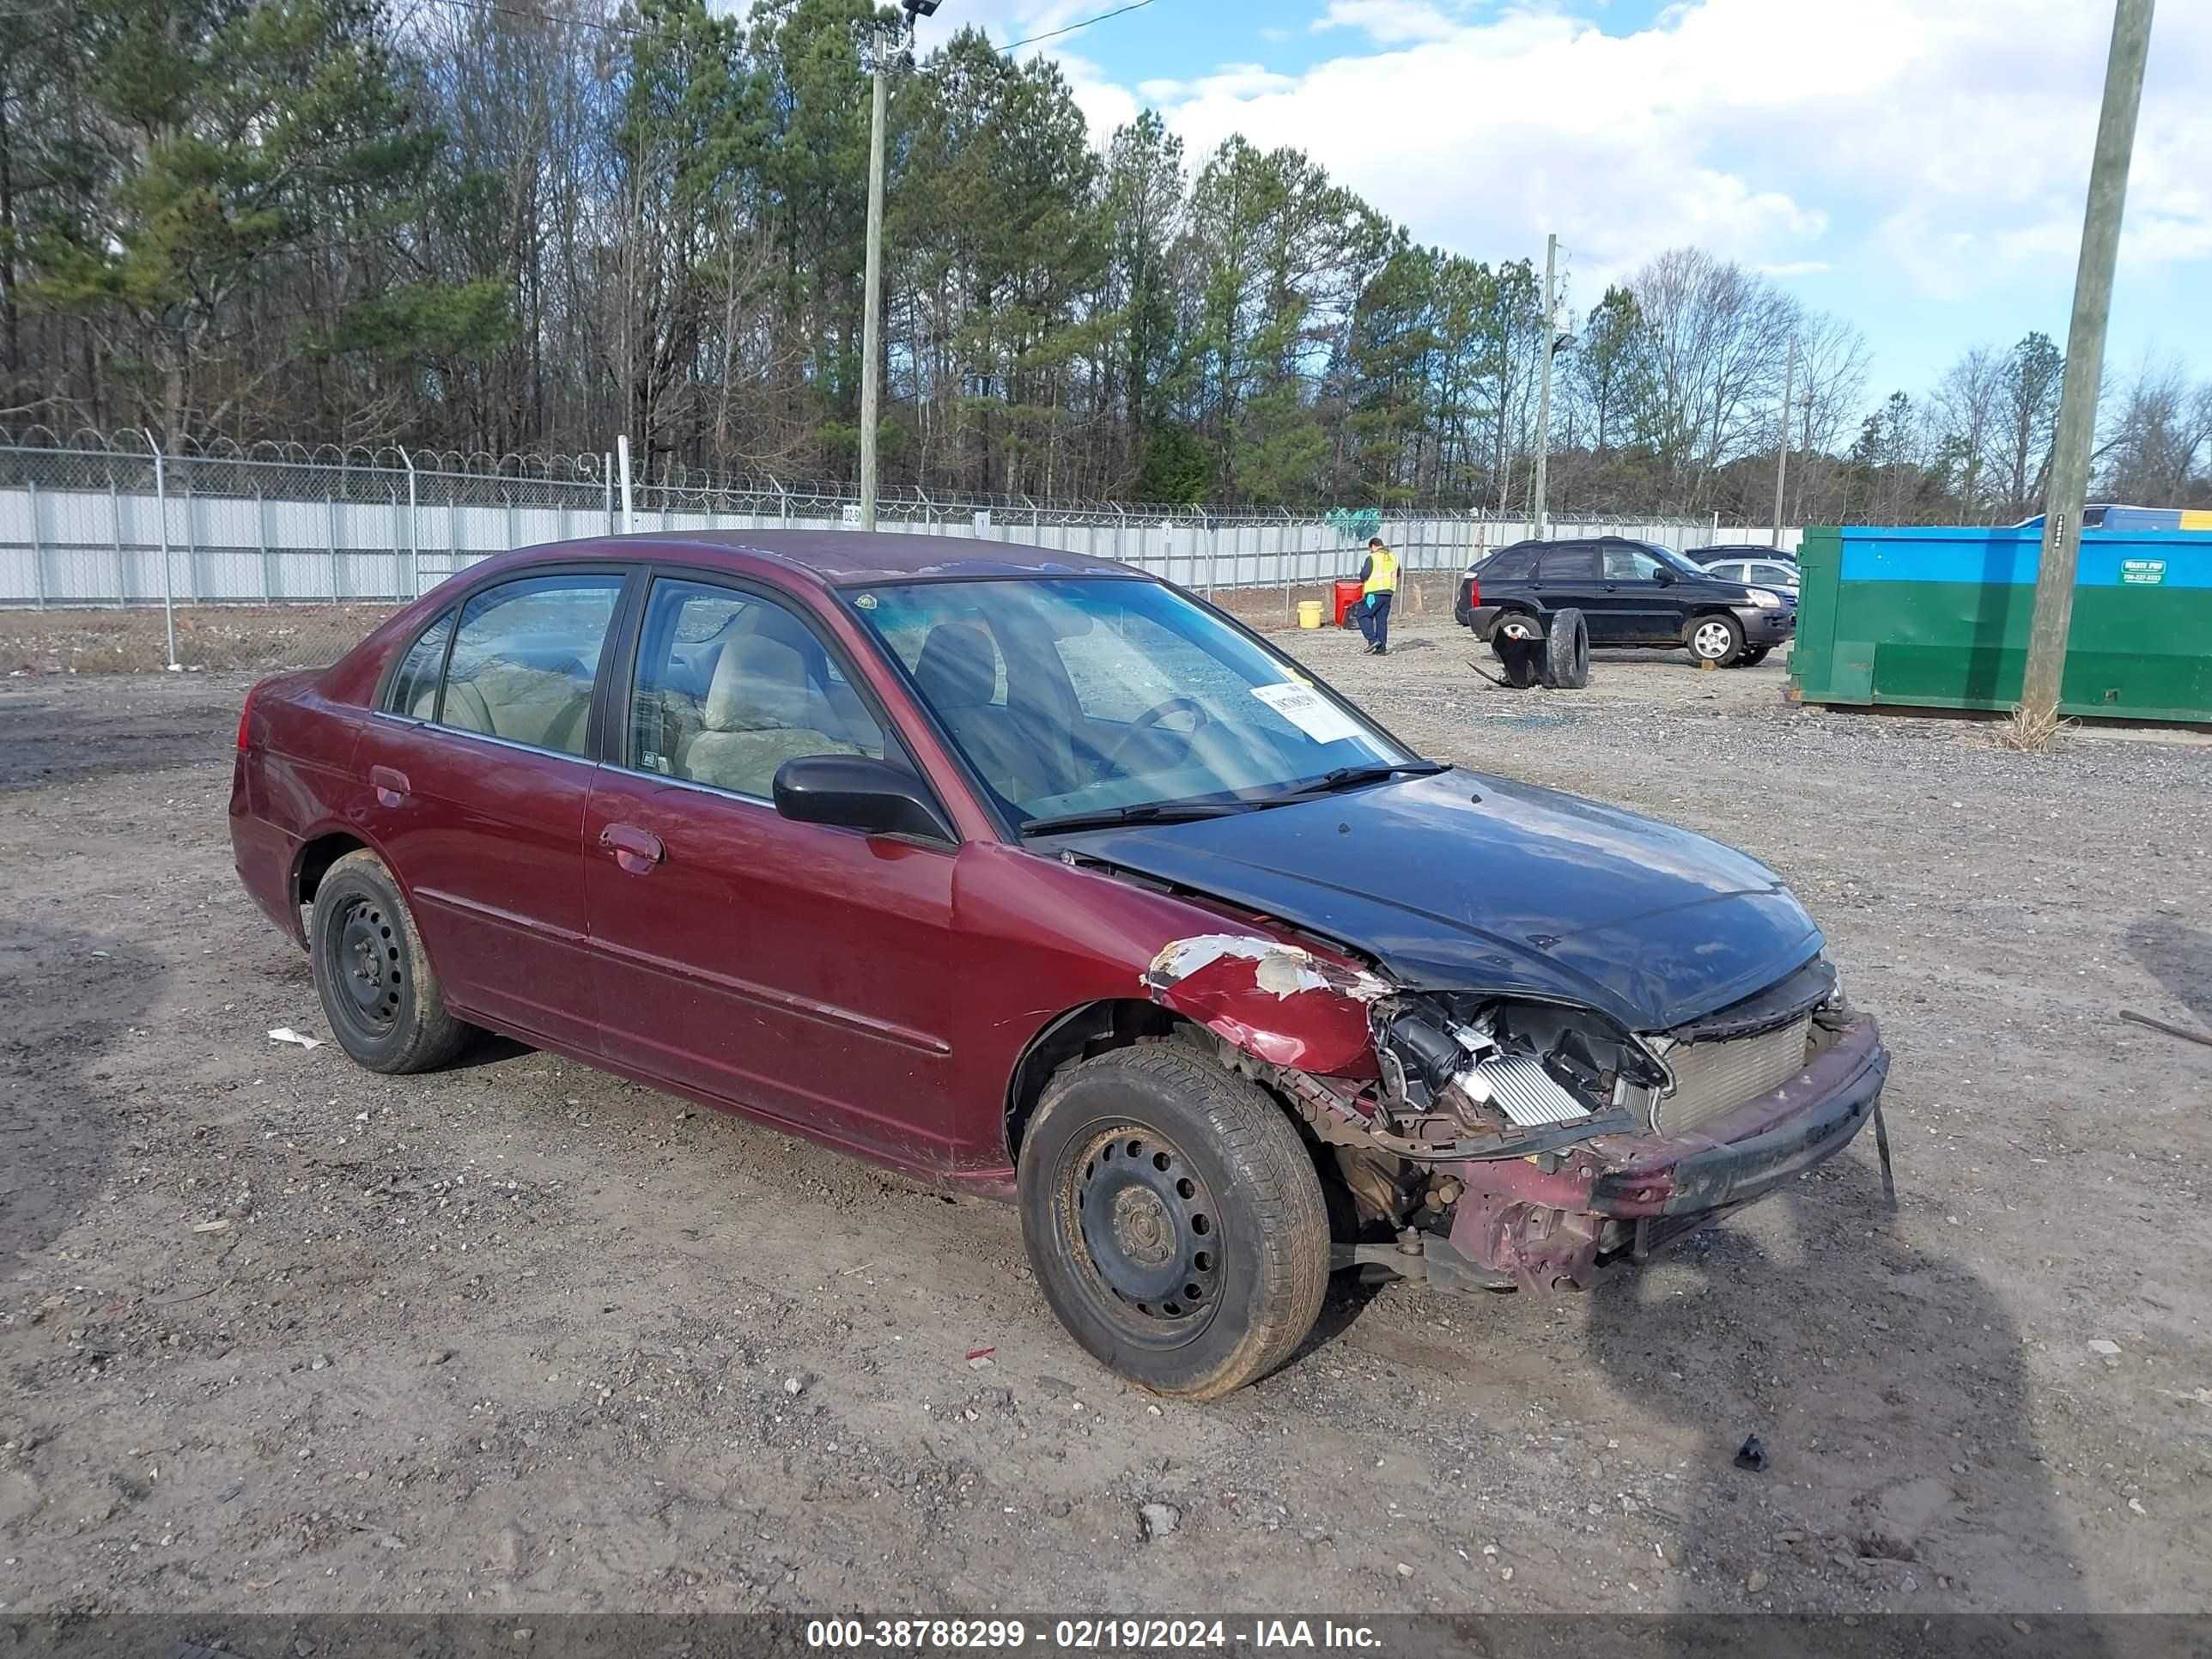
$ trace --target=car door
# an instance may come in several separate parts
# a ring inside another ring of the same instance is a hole
[[[1596,555],[1594,544],[1587,543],[1563,543],[1544,548],[1536,558],[1531,586],[1542,611],[1547,615],[1564,607],[1581,608],[1589,614],[1591,638],[1600,639],[1600,616],[1591,609],[1599,597]]]
[[[1626,542],[1605,544],[1601,552],[1603,584],[1613,631],[1607,636],[1620,643],[1670,644],[1680,639],[1681,608],[1677,582],[1661,579],[1662,561],[1644,549]]]
[[[619,571],[536,573],[483,587],[434,621],[403,656],[386,684],[357,760],[370,787],[362,826],[405,887],[428,955],[455,1009],[501,1029],[586,1052],[596,1047],[595,1008],[583,897],[581,828],[594,765],[587,754],[592,712],[625,580]]]
[[[795,600],[700,572],[655,573],[627,658],[607,763],[594,781],[583,823],[586,896],[606,1054],[626,1067],[843,1145],[921,1164],[946,1162],[951,1129],[951,1042],[959,985],[941,970],[951,954],[955,848],[787,821],[771,803],[772,778],[783,760],[815,753],[906,757],[860,678]]]

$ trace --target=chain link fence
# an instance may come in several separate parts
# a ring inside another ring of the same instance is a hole
[[[669,466],[657,479],[624,482],[616,453],[524,457],[270,443],[164,450],[147,434],[32,428],[0,434],[0,670],[143,666],[152,611],[163,665],[259,668],[331,660],[374,619],[483,558],[510,548],[624,532],[750,532],[859,527],[860,504],[854,487],[766,477],[709,477]],[[1290,621],[1296,600],[1357,569],[1370,522],[1414,573],[1462,569],[1482,551],[1533,533],[1528,519],[1456,507],[1402,506],[1322,514],[963,494],[906,488],[878,495],[879,529],[1026,544],[1117,560],[1228,601],[1253,619]],[[1733,538],[1713,520],[1628,515],[1552,522],[1553,534],[1616,533],[1681,546]]]

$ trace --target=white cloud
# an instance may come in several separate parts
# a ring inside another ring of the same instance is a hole
[[[1323,13],[1310,27],[1316,33],[1339,28],[1355,28],[1384,45],[1448,39],[1462,27],[1460,21],[1438,6],[1419,0],[1331,0]]]
[[[1057,62],[1070,87],[1071,94],[1084,115],[1093,143],[1103,148],[1116,129],[1134,121],[1144,106],[1128,89],[1112,81],[1089,59],[1066,53],[1058,54]]]
[[[1690,240],[1790,277],[1834,270],[1947,299],[2026,276],[2069,282],[2109,29],[2109,8],[2057,0],[1687,0],[1638,33],[1618,37],[1541,4],[1467,15],[1455,0],[1332,0],[1318,27],[1360,30],[1388,49],[1337,56],[1291,76],[1244,64],[1139,87],[1200,155],[1234,131],[1262,146],[1297,145],[1425,240],[1490,258],[1540,252],[1545,231],[1559,230],[1575,271],[1577,301],[1664,246]],[[2161,13],[2138,137],[2125,259],[2138,263],[2212,259],[2212,108],[2197,88],[2212,79],[2212,6],[2175,7]]]

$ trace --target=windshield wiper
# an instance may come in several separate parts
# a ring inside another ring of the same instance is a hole
[[[1029,820],[1020,827],[1023,836],[1056,833],[1133,823],[1173,823],[1216,817],[1252,810],[1255,802],[1200,802],[1145,803]]]
[[[1259,799],[1255,805],[1270,806],[1317,798],[1345,789],[1401,775],[1429,776],[1450,769],[1446,764],[1427,761],[1391,763],[1372,763],[1337,768],[1322,776]]]

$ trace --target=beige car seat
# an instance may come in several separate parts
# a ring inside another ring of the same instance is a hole
[[[842,724],[822,692],[809,683],[799,653],[763,636],[743,636],[729,641],[718,659],[702,713],[702,731],[688,738],[677,757],[677,775],[754,797],[769,798],[775,773],[785,760],[805,756],[860,754],[862,750],[830,732]]]

